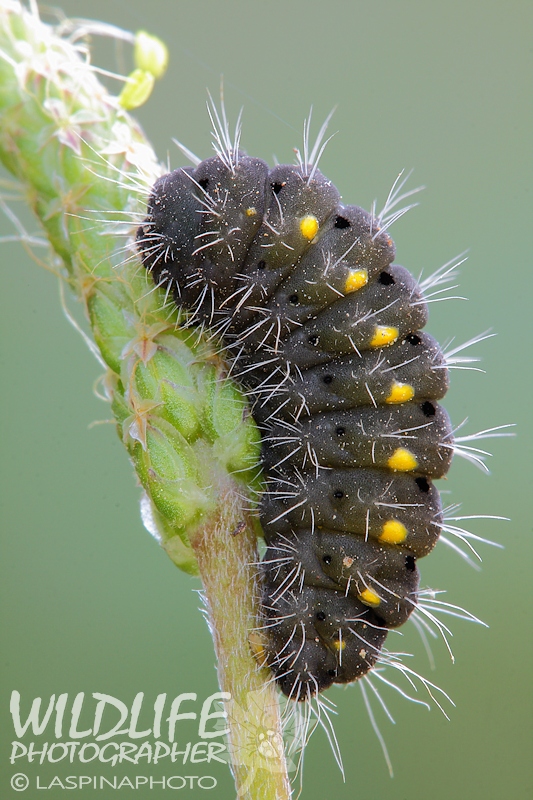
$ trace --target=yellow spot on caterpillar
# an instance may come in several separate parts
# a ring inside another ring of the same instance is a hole
[[[408,532],[405,526],[397,520],[391,519],[384,523],[379,539],[381,541],[390,544],[401,544],[407,537]]]
[[[343,566],[347,567],[347,568],[351,567],[354,561],[354,558],[349,556],[345,556],[342,562]]]
[[[408,384],[397,382],[393,382],[391,387],[389,396],[385,400],[386,403],[394,404],[405,403],[412,399],[415,393],[413,387]]]
[[[256,215],[257,213],[257,211],[255,207],[250,207],[245,210],[246,217],[252,217]]]
[[[260,666],[265,666],[267,659],[267,654],[264,645],[264,640],[260,633],[256,631],[251,631],[248,636],[249,645],[253,656]]]
[[[387,461],[388,466],[395,471],[406,472],[414,470],[417,466],[417,462],[413,454],[405,448],[397,448]]]
[[[368,283],[368,272],[364,269],[360,269],[356,270],[350,270],[346,279],[343,293],[348,294],[358,290]]]
[[[359,595],[359,599],[366,605],[374,607],[378,606],[380,604],[381,600],[379,596],[371,590],[367,588]]]
[[[332,643],[334,648],[338,651],[341,651],[345,649],[346,645],[346,641],[342,639],[338,638],[340,639],[334,639]]]
[[[386,346],[393,343],[398,338],[399,332],[397,328],[385,326],[376,326],[373,337],[370,342],[370,347],[379,347]]]
[[[311,241],[316,235],[318,231],[319,227],[318,221],[315,216],[311,215],[307,215],[301,219],[300,224],[300,230],[305,239]]]

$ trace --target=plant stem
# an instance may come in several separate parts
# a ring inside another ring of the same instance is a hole
[[[257,625],[256,546],[256,522],[248,510],[257,492],[258,436],[239,389],[226,378],[227,369],[219,353],[196,333],[179,327],[179,313],[166,308],[162,292],[155,289],[132,251],[124,259],[124,246],[143,214],[145,197],[161,169],[141,130],[99,82],[79,41],[75,46],[39,19],[34,5],[28,11],[16,0],[0,0],[0,159],[19,180],[28,202],[40,219],[55,253],[54,265],[82,303],[97,347],[93,347],[106,367],[105,385],[117,422],[117,428],[145,490],[162,545],[178,567],[201,574],[218,661],[221,690],[229,695],[226,704],[232,765],[239,797],[248,800],[287,800],[291,795],[282,748],[278,703],[268,675],[258,667],[250,651],[247,634]]]
[[[282,748],[282,736],[276,691],[272,683],[268,683],[269,673],[250,663],[249,633],[256,623],[256,595],[249,590],[252,585],[256,590],[254,565],[258,558],[253,528],[242,510],[242,499],[235,492],[234,486],[226,480],[220,484],[220,516],[205,526],[201,534],[192,541],[202,576],[209,619],[218,660],[219,685],[232,697],[226,705],[233,770],[239,797],[257,800],[284,800],[292,795],[284,763],[280,759]]]

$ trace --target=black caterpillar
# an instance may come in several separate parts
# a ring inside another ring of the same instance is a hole
[[[417,560],[435,547],[443,523],[440,496],[432,481],[446,475],[454,449],[450,418],[438,403],[448,388],[446,361],[437,342],[421,330],[427,322],[427,306],[417,283],[405,268],[393,264],[395,246],[380,219],[356,206],[343,205],[336,187],[311,164],[279,165],[270,171],[266,163],[228,147],[193,168],[180,168],[160,178],[152,188],[146,217],[137,232],[137,244],[145,267],[189,312],[189,324],[204,324],[221,335],[237,375],[250,396],[254,417],[263,432],[263,461],[268,487],[259,509],[268,547],[263,562],[264,658],[286,696],[304,701],[334,683],[349,683],[365,675],[376,663],[389,629],[402,625],[416,607],[419,578]]]

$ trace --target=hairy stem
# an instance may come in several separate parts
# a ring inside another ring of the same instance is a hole
[[[117,422],[117,429],[145,490],[144,517],[175,564],[186,571],[201,574],[219,665],[220,686],[226,697],[230,750],[239,798],[250,800],[284,800],[291,796],[282,749],[278,706],[274,690],[252,656],[247,636],[257,623],[256,550],[257,522],[249,511],[257,494],[258,435],[240,390],[227,377],[227,368],[217,349],[194,331],[179,326],[180,313],[166,306],[163,294],[151,284],[131,245],[135,226],[142,218],[148,189],[162,171],[140,128],[99,82],[90,64],[84,40],[62,38],[61,31],[41,22],[33,4],[28,11],[16,0],[0,0],[0,160],[18,179],[30,207],[37,213],[52,247],[54,268],[80,301],[95,344],[91,345],[106,370],[104,385]]]
[[[219,487],[221,499],[220,516],[212,519],[192,542],[197,558],[204,585],[206,603],[218,661],[219,684],[230,695],[225,706],[230,729],[229,740],[234,775],[239,797],[263,800],[290,798],[291,794],[285,766],[282,760],[282,733],[279,718],[277,694],[272,683],[268,683],[269,673],[258,668],[250,669],[249,633],[256,623],[256,598],[250,588],[254,583],[254,563],[258,559],[254,535],[250,531],[250,521],[242,510],[242,499],[235,495],[234,488],[223,479]]]

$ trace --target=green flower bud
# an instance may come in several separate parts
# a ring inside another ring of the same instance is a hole
[[[87,299],[87,307],[95,340],[106,363],[115,373],[120,373],[121,367],[121,355],[131,336],[125,321],[123,310],[108,297],[101,292],[94,291]]]
[[[144,70],[152,74],[156,78],[160,78],[166,71],[168,64],[168,50],[164,42],[157,37],[141,30],[136,33],[135,37],[134,54],[135,64],[137,68]]]
[[[193,442],[200,433],[200,420],[196,390],[187,375],[184,367],[167,353],[159,348],[153,357],[146,366],[140,361],[135,365],[134,376],[135,387],[140,396],[147,399],[152,398],[160,403],[158,414],[172,424],[175,429],[189,442]]]
[[[199,571],[196,558],[192,547],[186,542],[185,537],[179,537],[173,528],[169,526],[166,520],[157,510],[147,495],[143,494],[141,501],[141,515],[144,526],[165,550],[176,566],[191,575],[198,575]]]
[[[131,110],[143,105],[151,94],[155,81],[154,75],[152,73],[142,69],[135,69],[128,77],[123,89],[118,98],[120,105],[127,110]]]
[[[124,422],[122,426],[124,440],[128,447],[141,482],[157,509],[181,536],[194,527],[212,504],[208,493],[209,488],[202,490],[198,463],[193,449],[186,441],[169,423],[150,414],[150,408],[143,419],[142,408],[137,408],[137,415],[131,415]]]
[[[260,438],[259,433],[249,413],[245,398],[242,393],[232,381],[225,379],[220,370],[214,371],[205,378],[204,390],[207,400],[205,404],[205,423],[206,433],[213,443],[213,450],[217,459],[229,473],[235,473],[237,478],[249,482],[251,473],[256,473],[260,454]]]

